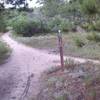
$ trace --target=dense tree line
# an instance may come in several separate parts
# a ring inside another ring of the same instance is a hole
[[[99,22],[100,22],[100,1],[98,0],[37,0],[38,4],[39,3],[43,5],[38,8],[35,8],[39,10],[35,10],[36,15],[36,19],[33,21],[39,21],[39,22],[38,26],[47,29],[53,31],[51,30],[56,30],[57,27],[60,27],[63,31],[76,30],[74,29],[78,26],[76,25],[80,26],[84,27],[84,26],[89,28],[90,29],[95,26],[97,22]],[[18,9],[18,8],[22,11],[27,9],[28,8],[28,4],[27,0],[4,0],[0,1],[0,14],[2,10],[3,12],[5,8],[5,3],[6,5],[8,4],[12,5],[12,8],[10,8],[11,10],[14,9]],[[98,26],[99,29],[100,23],[99,23],[98,23],[96,27]],[[85,24],[85,25],[82,24],[86,23]],[[29,10],[28,11],[29,13]],[[44,27],[43,26],[44,24]]]
[[[81,27],[86,28],[90,30],[93,29],[98,26],[99,29],[100,23],[100,0],[38,0],[38,4],[39,3],[43,5],[41,8],[41,11],[42,13],[47,19],[52,20],[55,18],[56,19],[57,25],[61,25],[59,24],[58,23],[61,21],[57,19],[62,19],[60,18],[64,19],[63,24],[64,27],[69,27],[70,24],[71,26],[70,21],[73,25],[73,23],[76,25],[83,26]],[[69,21],[69,22],[67,21],[68,19]],[[55,24],[55,21],[54,22]]]
[[[89,16],[94,15],[95,15],[100,13],[100,1],[98,0],[69,0],[69,2],[66,0],[39,0],[37,1],[41,4],[42,3],[43,5],[42,10],[45,15],[49,17],[54,17],[54,16],[59,14],[60,15],[69,16],[67,15],[80,16],[83,14],[86,15],[91,15]]]

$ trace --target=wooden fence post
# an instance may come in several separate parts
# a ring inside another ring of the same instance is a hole
[[[60,29],[58,32],[58,37],[59,47],[60,57],[62,70],[64,70],[64,63],[63,50],[63,44],[61,31]]]

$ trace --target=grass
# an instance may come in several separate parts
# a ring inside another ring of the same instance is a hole
[[[63,34],[64,51],[64,54],[70,56],[81,57],[85,58],[96,59],[100,60],[100,52],[99,54],[100,46],[100,42],[91,41],[86,38],[92,36],[90,35],[88,37],[88,34],[92,34],[93,33],[66,33],[68,34]],[[42,50],[46,50],[52,53],[58,53],[59,49],[58,51],[58,41],[57,36],[53,34],[54,35],[39,36],[35,37],[37,36],[33,37],[19,37],[17,36],[13,37],[17,39],[16,40],[20,42],[25,44],[34,48],[37,48]]]
[[[100,96],[100,65],[92,64],[94,63],[89,62],[82,64],[78,64],[77,66],[74,62],[73,64],[69,62],[68,65],[66,62],[66,66],[69,66],[66,72],[66,68],[65,68],[63,73],[61,70],[61,72],[57,70],[55,73],[55,71],[51,73],[47,74],[49,73],[43,73],[43,75],[41,75],[41,79],[43,80],[43,86],[39,95],[39,98],[41,98],[41,100],[71,100],[69,99],[76,100],[99,100]],[[73,65],[73,68],[69,69],[70,65]],[[80,73],[83,71],[85,73]],[[75,76],[72,76],[73,75]]]
[[[8,45],[0,40],[0,64],[4,63],[9,56],[10,56],[11,50]]]
[[[89,41],[100,42],[100,34],[94,32],[94,33],[87,35],[87,38]]]

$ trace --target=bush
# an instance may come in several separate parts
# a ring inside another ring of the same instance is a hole
[[[48,25],[52,32],[53,31],[58,31],[56,30],[60,29],[64,32],[72,31],[76,31],[76,27],[75,27],[74,23],[70,22],[66,19],[62,18],[59,16],[55,16],[55,17],[51,19],[48,23]]]
[[[75,27],[74,23],[70,22],[66,20],[63,20],[61,23],[61,27],[62,31],[66,32],[71,31],[76,31],[76,27]]]
[[[41,22],[43,21],[38,21],[38,22],[28,18],[27,17],[19,16],[19,17],[14,19],[14,20],[11,24],[11,25],[13,28],[13,29],[15,32],[16,33],[23,36],[29,36],[29,37],[33,35],[37,35],[41,33],[45,33],[49,31],[50,30],[46,27],[45,23]]]
[[[81,10],[86,14],[90,16],[91,15],[96,15],[94,14],[98,13],[98,8],[97,4],[98,4],[96,0],[83,0],[83,2],[81,6]]]
[[[0,32],[6,32],[6,24],[4,20],[3,16],[0,15]]]
[[[96,31],[100,31],[100,20],[96,22],[94,26],[94,28]]]
[[[6,59],[8,58],[11,52],[10,48],[3,42],[0,41],[0,64],[2,64],[5,60]]]
[[[85,23],[84,23],[80,26],[83,28],[88,31],[94,30],[94,25],[93,24]]]
[[[49,20],[48,21],[47,23],[49,28],[51,31],[57,31],[59,29],[57,28],[61,28],[60,27],[62,19],[60,16],[56,16],[51,19]]]
[[[94,33],[87,35],[87,37],[86,38],[90,41],[100,42],[100,34],[96,33]]]
[[[74,69],[78,64],[78,62],[73,61],[75,60],[70,59],[66,59],[65,64],[64,68],[65,67],[67,69]]]
[[[75,43],[77,47],[83,47],[85,44],[83,40],[77,37],[77,38],[74,39]]]

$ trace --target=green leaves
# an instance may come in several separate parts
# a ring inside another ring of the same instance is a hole
[[[1,64],[10,56],[11,50],[7,44],[1,41],[0,42],[0,64]]]
[[[98,4],[96,0],[84,0],[81,6],[82,10],[85,14],[92,15],[94,15],[98,13]]]

